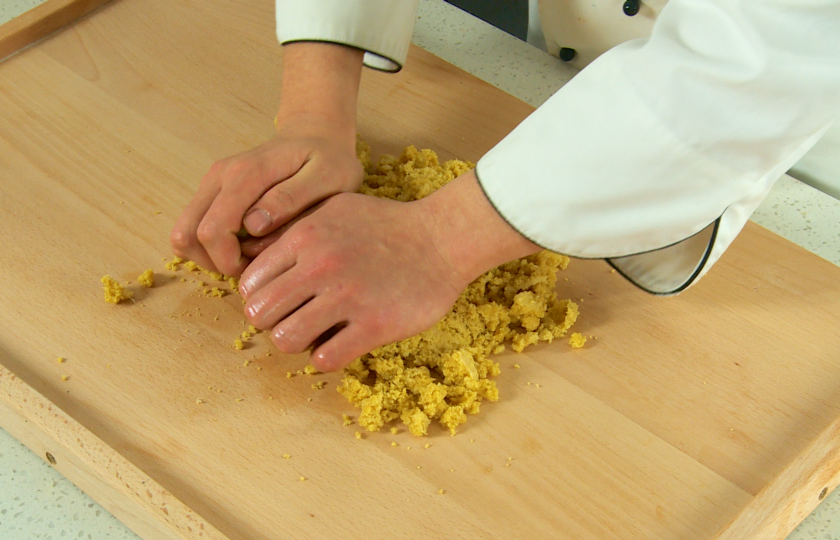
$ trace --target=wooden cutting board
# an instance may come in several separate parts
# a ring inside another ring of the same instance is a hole
[[[260,337],[242,352],[229,347],[243,321],[239,298],[199,298],[193,284],[162,269],[170,227],[212,161],[269,139],[278,96],[281,52],[274,39],[272,2],[121,0],[0,64],[0,269],[0,424],[146,538],[422,538],[704,539],[783,538],[840,480],[840,269],[751,223],[701,284],[676,298],[657,298],[638,291],[599,261],[574,261],[559,283],[559,294],[582,301],[578,331],[594,336],[581,351],[559,342],[501,355],[500,402],[486,405],[453,437],[437,428],[425,440],[386,431],[357,440],[340,415],[356,413],[335,390],[339,375],[285,377],[306,363],[305,356],[280,356]],[[396,76],[365,71],[360,108],[360,133],[379,151],[396,152],[408,144],[433,148],[443,156],[476,160],[532,110],[528,106],[415,47],[406,68]],[[98,279],[106,273],[126,282],[150,267],[161,273],[158,287],[137,291],[136,302],[116,306],[103,303]],[[310,388],[319,379],[329,383],[323,391]]]

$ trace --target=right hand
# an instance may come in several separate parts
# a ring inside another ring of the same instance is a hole
[[[175,254],[194,261],[206,268],[235,276],[241,275],[249,261],[241,247],[237,234],[243,225],[252,237],[266,237],[315,204],[337,193],[358,190],[364,173],[355,153],[355,134],[339,135],[331,124],[318,116],[305,116],[287,120],[279,129],[276,137],[260,146],[214,163],[201,181],[199,189],[177,221],[171,235],[171,243]]]

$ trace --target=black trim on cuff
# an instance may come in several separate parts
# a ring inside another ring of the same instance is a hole
[[[715,244],[721,218],[719,217],[713,222],[714,226],[710,239],[703,257],[694,272],[688,279],[688,280],[679,287],[669,292],[659,292],[650,290],[636,282],[634,279],[629,276],[613,263],[613,259],[617,259],[621,257],[605,258],[604,260],[624,278],[638,288],[650,294],[658,296],[668,296],[678,294],[690,286],[698,277],[707,263]],[[657,250],[651,250],[639,254],[650,253]],[[661,249],[665,249],[676,244],[672,244]]]
[[[699,265],[686,282],[676,289],[670,292],[658,292],[647,289],[628,276],[611,261],[614,259],[651,253],[677,245],[691,237],[678,241],[662,247],[631,254],[614,257],[584,257],[572,255],[567,256],[583,260],[604,260],[623,277],[638,288],[650,294],[661,296],[674,295],[686,289],[695,281],[707,263],[714,245],[722,216],[713,221],[714,227],[706,251]],[[486,199],[498,214],[518,233],[528,240],[544,249],[557,253],[556,251],[543,245],[524,233],[518,228],[502,213],[489,196],[483,185],[476,165],[474,169],[477,181]],[[694,234],[700,234],[707,227]]]
[[[379,57],[384,58],[393,63],[398,67],[393,70],[384,69],[369,65],[365,63],[363,65],[369,69],[386,73],[398,73],[403,67],[403,65],[392,58],[383,55],[351,44],[338,41],[311,39],[293,39],[281,43],[281,47],[291,43],[329,43],[343,46],[375,55]]]

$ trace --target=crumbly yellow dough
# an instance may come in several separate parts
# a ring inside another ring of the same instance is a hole
[[[133,293],[127,290],[120,283],[113,279],[108,275],[106,275],[101,278],[101,283],[103,284],[104,298],[106,302],[116,304],[124,300],[133,298]]]
[[[575,333],[571,334],[569,341],[570,346],[577,349],[583,347],[587,341],[586,337],[579,333],[575,332]]]
[[[556,272],[567,267],[569,259],[564,256],[544,251],[528,257],[510,262],[485,273],[470,284],[447,315],[432,328],[414,337],[382,347],[353,361],[345,370],[345,376],[336,389],[361,410],[357,422],[370,431],[378,431],[386,424],[398,419],[416,436],[425,435],[432,421],[436,420],[454,434],[457,427],[467,421],[467,415],[478,413],[483,400],[496,401],[499,396],[497,386],[491,378],[499,374],[499,365],[488,357],[504,350],[504,343],[509,342],[514,351],[521,352],[526,346],[563,337],[578,317],[578,305],[571,301],[558,299],[555,292]],[[356,151],[366,171],[361,193],[404,201],[415,200],[426,196],[474,166],[469,162],[453,160],[441,164],[433,151],[407,147],[399,158],[385,155],[373,164],[369,147],[359,140]]]
[[[142,273],[137,279],[140,284],[145,287],[149,288],[153,287],[154,283],[154,277],[155,279],[154,273],[152,269],[148,269]]]

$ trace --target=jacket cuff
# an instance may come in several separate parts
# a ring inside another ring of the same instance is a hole
[[[399,71],[406,61],[414,23],[418,0],[402,0],[398,1],[378,0],[310,0],[302,1],[276,0],[277,37],[281,44],[302,41],[315,41],[328,42],[350,46],[366,51],[364,58],[365,65],[374,69],[391,72]]]

